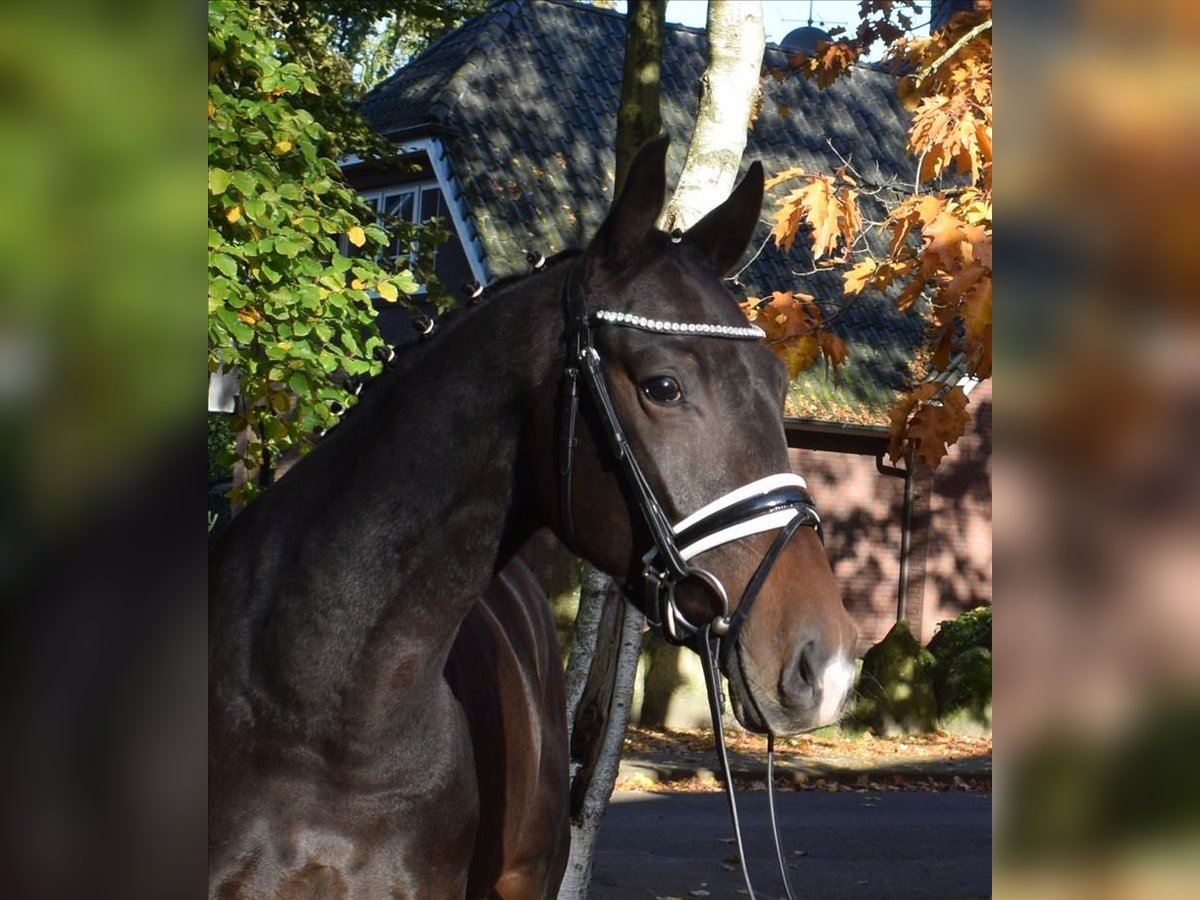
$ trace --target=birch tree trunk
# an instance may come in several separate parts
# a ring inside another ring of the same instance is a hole
[[[698,114],[679,182],[661,220],[664,230],[686,229],[728,197],[738,173],[753,110],[759,95],[759,83],[765,44],[762,4],[759,0],[709,0],[706,26],[709,50],[709,64],[701,79]]]
[[[623,737],[629,717],[631,695],[640,652],[643,615],[628,603],[609,577],[589,565],[585,565],[567,672],[568,721],[571,767],[571,852],[558,896],[559,900],[585,900],[593,868],[596,841],[618,773]]]

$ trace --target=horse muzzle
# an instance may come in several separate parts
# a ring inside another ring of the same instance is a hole
[[[775,673],[759,665],[748,648],[743,645],[732,649],[727,655],[723,669],[729,683],[731,705],[738,721],[749,730],[780,735],[794,734],[834,724],[841,718],[854,683],[855,667],[853,659],[840,647],[829,655],[823,655],[815,642],[807,642],[799,646],[792,657]]]

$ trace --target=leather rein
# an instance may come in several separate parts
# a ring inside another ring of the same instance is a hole
[[[603,373],[602,361],[593,341],[593,327],[626,327],[661,334],[739,340],[759,340],[764,336],[760,328],[649,320],[632,314],[609,311],[588,312],[581,284],[581,264],[571,264],[562,289],[567,356],[560,405],[560,466],[562,523],[568,539],[573,539],[572,476],[579,402],[584,391],[598,414],[622,480],[649,529],[654,545],[643,557],[641,572],[632,573],[622,588],[670,644],[692,646],[701,655],[718,757],[721,765],[744,878],[751,900],[755,897],[748,872],[721,719],[723,705],[718,666],[725,667],[752,605],[787,543],[801,526],[811,527],[821,536],[820,518],[803,479],[789,472],[769,476],[733,490],[672,525],[631,449],[618,417]],[[777,533],[731,615],[727,589],[714,574],[690,562],[691,558],[723,544],[774,529]],[[675,588],[688,580],[703,584],[717,601],[717,609],[708,621],[695,624],[679,608],[675,599]],[[774,808],[774,734],[768,733],[768,793],[771,824],[779,868],[789,900],[794,897],[781,850]]]

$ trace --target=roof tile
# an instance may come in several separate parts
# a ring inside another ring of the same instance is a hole
[[[384,135],[444,125],[440,136],[494,278],[526,271],[525,251],[534,245],[548,253],[579,242],[597,228],[610,202],[625,30],[624,17],[612,11],[561,0],[497,0],[479,17],[451,32],[368,94],[361,109]],[[904,153],[908,120],[895,95],[893,77],[868,67],[856,67],[849,76],[825,91],[799,78],[763,79],[764,104],[749,134],[745,160],[762,159],[769,173],[800,164],[810,171],[832,171],[842,164],[830,142],[866,176],[911,181],[915,162]],[[903,387],[908,362],[922,334],[922,323],[915,313],[900,315],[885,297],[861,297],[851,301],[831,327],[850,345],[850,359],[834,385],[818,367],[803,373],[792,388],[792,402],[802,415],[829,420],[884,421],[895,391]],[[706,39],[702,30],[668,25],[665,36],[661,110],[665,131],[675,139],[668,160],[669,177],[678,177],[698,102],[699,80],[707,61]],[[787,258],[769,244],[740,277],[745,293],[760,295],[774,289],[799,289],[831,301],[840,299],[840,276],[827,272],[797,277],[812,266],[804,250]],[[763,68],[787,68],[786,52],[768,44]],[[768,240],[770,199],[754,246]],[[791,109],[786,119],[776,112],[781,104]]]

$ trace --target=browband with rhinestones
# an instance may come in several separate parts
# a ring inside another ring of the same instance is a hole
[[[601,310],[592,314],[591,318],[594,322],[620,325],[655,333],[679,335],[688,334],[739,339],[759,340],[767,336],[761,328],[752,325],[744,327],[701,323],[687,323],[658,320],[632,314],[607,310]]]

